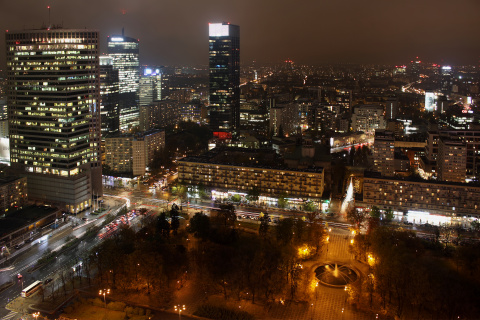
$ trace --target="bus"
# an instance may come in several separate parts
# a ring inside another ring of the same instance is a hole
[[[34,293],[43,286],[41,281],[35,281],[34,283],[22,290],[21,295],[23,297],[28,297]]]

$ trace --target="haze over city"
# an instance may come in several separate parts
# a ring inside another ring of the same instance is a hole
[[[344,63],[376,63],[403,64],[418,56],[425,60],[443,64],[476,64],[479,59],[480,44],[477,40],[480,24],[477,15],[480,9],[480,2],[473,0],[445,1],[429,0],[420,1],[406,0],[383,1],[379,0],[358,1],[352,0],[330,1],[294,1],[250,0],[238,1],[206,0],[158,1],[154,0],[124,1],[105,0],[99,1],[57,1],[31,0],[11,1],[1,0],[0,30],[17,30],[38,28],[49,23],[47,6],[51,6],[51,23],[66,28],[86,28],[99,30],[102,51],[106,52],[106,39],[108,35],[119,34],[124,27],[126,35],[140,39],[140,64],[175,65],[205,65],[208,57],[208,49],[205,40],[208,36],[208,23],[227,21],[241,26],[242,64],[261,63],[273,63],[288,59],[303,64]],[[5,66],[5,51],[0,53],[0,66]],[[0,42],[4,42],[4,33],[0,32]]]
[[[95,0],[0,0],[0,320],[52,319],[75,320],[277,319],[308,320],[478,319],[480,312],[480,44],[478,37],[480,0],[438,1],[332,0],[324,1],[244,0]]]

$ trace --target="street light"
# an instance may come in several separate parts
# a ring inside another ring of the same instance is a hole
[[[36,312],[31,315],[36,319],[39,317],[40,313],[38,312]]]
[[[186,309],[185,305],[176,305],[175,304],[174,309],[176,313],[178,310],[179,318],[180,320],[181,318],[181,312],[186,310]]]
[[[110,293],[110,289],[102,289],[104,290],[99,290],[99,295],[103,295],[104,298],[105,308],[107,308],[106,303],[106,295]]]

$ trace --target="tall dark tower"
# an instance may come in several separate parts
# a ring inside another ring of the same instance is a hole
[[[14,170],[27,177],[29,198],[46,202],[63,207],[66,211],[74,213],[88,208],[92,203],[92,196],[102,196],[102,176],[100,156],[100,143],[101,135],[100,126],[98,31],[83,29],[40,29],[6,33],[7,65],[7,93],[11,164]]]
[[[240,27],[227,23],[209,23],[209,83],[210,87],[209,104],[209,116],[211,128],[215,131],[231,131],[239,129],[240,119]]]
[[[120,112],[119,107],[120,103],[119,94],[119,71],[113,68],[113,59],[109,56],[100,56],[100,92],[101,102],[100,102],[102,141],[105,140],[105,137],[114,135],[120,133]]]

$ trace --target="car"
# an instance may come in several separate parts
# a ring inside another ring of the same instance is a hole
[[[19,249],[24,245],[22,244],[18,244],[14,246],[15,249]]]
[[[33,241],[33,239],[31,238],[28,239],[27,240],[26,238],[25,243],[29,243]]]
[[[53,281],[53,279],[51,278],[47,279],[42,283],[45,285]]]
[[[17,279],[21,279],[24,277],[20,274],[21,273],[17,274]]]
[[[88,218],[87,217],[83,217],[82,220],[84,221],[88,221]]]

